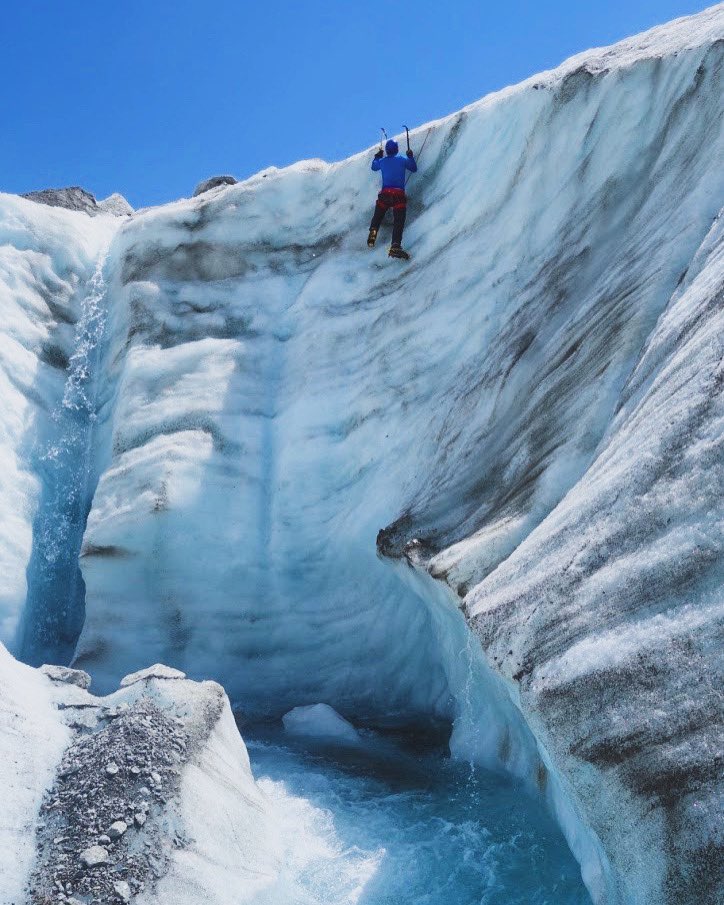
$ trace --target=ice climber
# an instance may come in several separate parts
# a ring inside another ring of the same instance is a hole
[[[385,151],[381,149],[376,153],[371,167],[373,171],[380,171],[382,175],[382,189],[379,193],[370,226],[367,244],[371,249],[375,245],[380,225],[387,211],[391,208],[393,212],[393,227],[391,245],[389,251],[389,256],[408,260],[410,256],[402,247],[402,238],[406,215],[406,203],[405,184],[407,172],[417,172],[417,167],[412,149],[407,149],[406,156],[400,155],[397,142],[391,139],[386,142]]]

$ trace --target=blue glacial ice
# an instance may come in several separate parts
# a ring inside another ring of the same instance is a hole
[[[314,738],[333,740],[340,744],[356,744],[360,743],[360,737],[354,726],[328,705],[323,703],[294,708],[282,717],[282,722],[285,730],[288,734],[296,736],[308,736]]]

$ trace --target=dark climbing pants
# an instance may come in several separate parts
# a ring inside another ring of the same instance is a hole
[[[406,216],[406,196],[403,189],[383,189],[379,194],[369,229],[378,229],[387,211],[392,207],[393,215],[392,245],[401,245]]]

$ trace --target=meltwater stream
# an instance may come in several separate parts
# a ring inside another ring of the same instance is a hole
[[[52,435],[37,440],[33,458],[36,471],[42,478],[43,490],[33,528],[33,548],[27,571],[27,600],[19,635],[19,655],[23,661],[34,665],[70,662],[83,623],[85,604],[85,588],[79,564],[79,555],[86,522],[96,482],[92,461],[93,432],[97,416],[97,393],[99,362],[107,314],[104,269],[108,251],[100,255],[81,304],[80,316],[75,329],[74,351],[69,360],[62,399],[51,414]]]
[[[244,732],[255,776],[274,806],[284,848],[284,873],[279,886],[268,892],[258,905],[381,905],[591,905],[577,865],[553,820],[511,780],[449,759],[440,746],[413,747],[402,742],[369,735],[362,745],[346,748],[268,732],[251,736]]]

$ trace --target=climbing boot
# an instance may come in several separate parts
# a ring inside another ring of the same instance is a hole
[[[404,250],[400,245],[393,244],[390,248],[388,253],[390,257],[406,260],[410,259],[409,253]]]
[[[367,244],[369,248],[373,248],[376,242],[378,231],[376,228],[370,228],[368,237]]]

